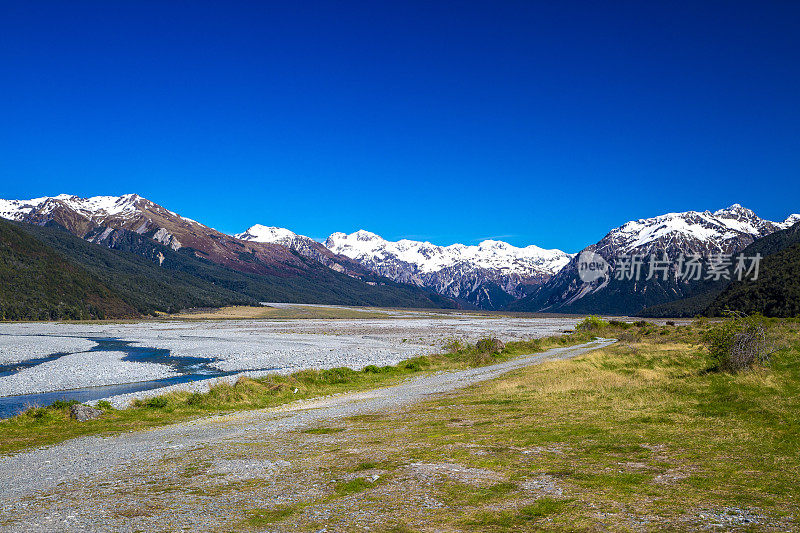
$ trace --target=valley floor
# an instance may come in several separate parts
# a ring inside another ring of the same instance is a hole
[[[494,336],[506,342],[556,335],[575,326],[577,318],[520,318],[505,316],[481,316],[468,313],[439,313],[405,310],[390,310],[285,304],[273,304],[260,308],[228,308],[187,313],[180,319],[113,323],[0,323],[0,418],[13,414],[25,405],[47,405],[58,399],[77,399],[83,402],[105,398],[119,408],[134,400],[177,390],[204,391],[221,382],[232,383],[241,375],[258,376],[275,373],[288,374],[305,368],[331,368],[345,366],[356,369],[369,365],[391,365],[412,357],[440,352],[444,344],[454,340],[471,343],[483,337]],[[145,384],[140,387],[112,387],[137,382]],[[89,390],[104,385],[102,390]]]
[[[185,528],[206,530],[231,527],[230,512],[209,513],[194,487],[177,476],[175,490],[164,491],[161,485],[165,465],[198,460],[206,464],[212,485],[232,485],[242,489],[238,496],[249,499],[255,496],[249,490],[275,474],[294,472],[292,478],[310,480],[309,472],[291,469],[292,464],[307,459],[305,446],[306,436],[325,435],[336,430],[320,429],[320,424],[343,424],[349,420],[394,415],[415,402],[491,379],[515,369],[549,360],[572,358],[615,342],[600,339],[582,345],[562,347],[488,366],[458,371],[440,372],[406,380],[396,386],[293,403],[271,410],[242,412],[110,437],[86,437],[0,459],[0,509],[4,518],[0,525],[11,530],[89,530],[100,529],[167,530]],[[154,497],[166,495],[173,503],[148,516],[119,513],[124,485],[135,491],[127,505],[151,505]],[[271,499],[291,499],[296,487],[277,487],[280,496],[262,496]],[[230,508],[230,496],[211,504],[215,509]],[[133,487],[154,491],[147,496]],[[250,451],[245,458],[232,450]]]
[[[733,375],[704,372],[708,362],[696,343],[698,328],[631,328],[611,332],[620,342],[559,349],[494,365],[412,378],[395,387],[292,404],[275,409],[232,414],[113,437],[86,437],[0,459],[0,528],[7,530],[116,530],[401,531],[660,530],[781,531],[799,529],[800,509],[796,485],[800,469],[800,346],[797,323],[780,325],[784,348],[776,354],[770,368]]]

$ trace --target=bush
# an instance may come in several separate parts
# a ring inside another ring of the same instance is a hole
[[[97,403],[97,408],[101,410],[106,411],[113,410],[113,406],[112,405],[109,401],[105,400],[102,400]]]
[[[498,339],[491,337],[481,339],[476,343],[475,347],[478,353],[494,354],[498,354],[502,352],[505,347],[504,343]]]
[[[442,348],[445,353],[458,353],[466,348],[464,344],[458,339],[454,339],[444,344]]]
[[[76,400],[67,400],[69,401],[61,400],[57,400],[48,406],[49,409],[56,410],[67,409],[73,405],[81,403]]]
[[[168,404],[168,399],[163,396],[157,396],[152,398],[151,398],[145,403],[146,407],[155,408],[166,408]]]
[[[609,325],[609,323],[600,317],[595,315],[590,315],[577,325],[575,329],[582,332],[595,331],[603,329]]]
[[[187,397],[186,402],[188,405],[197,407],[202,405],[204,401],[204,394],[197,392],[193,392]]]
[[[741,313],[729,312],[727,318],[720,322],[711,326],[703,335],[702,339],[708,350],[711,362],[711,371],[736,372],[748,369],[758,365],[767,363],[773,351],[764,322],[763,317],[756,315],[748,316]]]
[[[431,363],[429,358],[424,356],[420,356],[410,359],[406,360],[400,363],[400,367],[405,370],[413,372],[418,372],[422,370],[427,367],[429,367]]]
[[[609,325],[615,327],[625,330],[626,330],[632,327],[630,323],[614,319],[609,321]]]

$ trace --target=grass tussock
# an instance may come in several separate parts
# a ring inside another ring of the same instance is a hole
[[[245,523],[248,526],[255,528],[266,526],[285,519],[293,514],[298,510],[292,506],[283,506],[278,508],[268,509],[260,508],[247,511]]]
[[[358,493],[373,487],[373,484],[364,479],[359,477],[349,481],[337,483],[335,487],[335,493],[340,496],[346,496]]]

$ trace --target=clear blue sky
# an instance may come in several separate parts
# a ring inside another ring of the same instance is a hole
[[[534,244],[574,251],[601,238],[610,228],[629,220],[677,210],[722,208],[737,201],[774,220],[800,210],[800,2],[695,2],[449,2],[429,1],[366,2],[20,1],[0,3],[0,198],[21,198],[68,193],[84,196],[136,192],[182,214],[233,234],[255,223],[282,226],[313,237],[365,228],[393,239],[406,237],[446,244],[498,237],[517,245]]]

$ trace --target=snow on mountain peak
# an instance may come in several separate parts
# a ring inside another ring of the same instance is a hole
[[[384,239],[378,235],[374,233],[370,232],[366,230],[360,229],[352,234],[357,240],[366,242],[375,241],[384,241]]]
[[[65,205],[69,208],[91,218],[98,217],[115,216],[133,214],[136,210],[136,203],[143,198],[135,194],[127,194],[120,196],[99,196],[84,198],[67,194],[60,194],[53,197],[44,197],[25,200],[0,200],[0,217],[16,220],[20,220],[32,212],[40,209],[47,214],[60,203]]]
[[[555,273],[569,261],[571,255],[559,250],[545,250],[536,246],[521,248],[515,247],[503,241],[485,240],[476,246],[457,244],[446,246],[439,246],[431,243],[404,239],[397,241],[388,241],[373,233],[364,230],[360,230],[351,234],[333,233],[326,242],[326,246],[335,253],[347,256],[366,265],[373,263],[394,261],[413,266],[416,271],[422,273],[429,273],[460,265],[470,268],[479,268],[510,272],[526,276],[534,272],[538,275]]]
[[[233,236],[239,239],[249,241],[267,243],[274,243],[286,245],[299,236],[288,229],[271,226],[266,226],[259,224],[251,226],[247,231]]]
[[[646,219],[631,221],[611,231],[598,245],[598,250],[613,250],[617,253],[630,253],[635,250],[642,251],[654,246],[660,248],[672,246],[680,246],[684,243],[705,244],[712,248],[725,249],[728,242],[761,237],[783,227],[788,227],[791,217],[784,223],[772,222],[759,217],[752,211],[737,203],[716,211],[669,213]]]
[[[777,224],[782,228],[785,229],[790,227],[800,221],[800,214],[791,214],[781,223]]]

